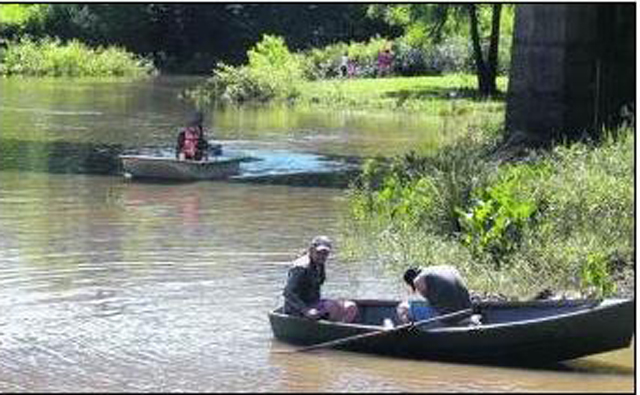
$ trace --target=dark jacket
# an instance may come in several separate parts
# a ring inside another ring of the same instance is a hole
[[[302,315],[304,310],[312,307],[320,301],[321,295],[320,289],[325,280],[325,272],[324,265],[311,265],[309,256],[307,253],[293,262],[293,266],[289,269],[288,274],[287,282],[283,292],[285,300],[284,307],[285,314]]]

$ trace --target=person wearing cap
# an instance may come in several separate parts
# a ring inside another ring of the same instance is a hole
[[[316,236],[305,253],[294,261],[288,272],[288,278],[283,292],[284,300],[284,314],[296,315],[315,320],[322,319],[328,319],[332,321],[352,322],[356,320],[358,312],[356,304],[352,301],[325,299],[321,299],[321,287],[325,280],[325,264],[332,249],[331,240],[325,236]]]
[[[422,268],[410,268],[405,271],[403,278],[413,293],[417,293],[426,299],[428,303],[425,307],[424,303],[417,303],[410,301],[400,303],[397,308],[397,313],[401,322],[406,323],[412,321],[417,321],[466,309],[472,306],[468,290],[457,269],[449,265],[435,265]]]
[[[178,135],[176,149],[176,158],[180,160],[187,160],[206,161],[208,158],[208,143],[204,135],[204,130],[202,125],[203,119],[203,113],[197,110],[190,118],[186,126]]]

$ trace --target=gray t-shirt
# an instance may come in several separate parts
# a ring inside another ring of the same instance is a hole
[[[414,283],[421,281],[426,282],[426,294],[421,295],[429,301],[429,304],[437,310],[439,314],[446,314],[471,307],[471,303],[468,291],[457,269],[448,265],[439,265],[422,268]]]

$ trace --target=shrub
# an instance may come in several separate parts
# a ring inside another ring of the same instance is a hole
[[[290,53],[282,37],[264,35],[261,41],[248,51],[249,60],[247,65],[236,67],[220,63],[214,68],[212,77],[207,80],[205,84],[191,91],[185,92],[186,96],[199,101],[225,103],[240,103],[249,101],[262,102],[277,99],[292,99],[300,95],[300,84],[304,81],[303,72],[303,64],[300,56]]]
[[[510,163],[499,163],[484,154],[486,146],[472,140],[462,141],[458,147],[442,147],[437,153],[424,156],[411,155],[389,161],[371,161],[364,167],[362,179],[352,186],[348,194],[350,210],[343,222],[346,251],[352,259],[371,259],[397,271],[416,263],[454,262],[467,277],[471,286],[486,292],[509,294],[516,297],[531,295],[544,288],[578,290],[588,295],[608,296],[616,292],[615,279],[633,270],[635,263],[634,189],[634,129],[624,129],[609,133],[601,143],[584,142],[558,146],[550,151],[533,151],[522,161]]]
[[[472,54],[470,45],[467,40],[461,37],[452,37],[444,40],[440,43],[432,45],[426,48],[424,56],[427,70],[433,73],[446,73],[475,72],[472,60]]]
[[[522,238],[525,227],[529,225],[538,209],[538,203],[529,191],[521,191],[525,179],[546,177],[550,168],[543,166],[517,166],[507,165],[497,173],[497,180],[490,181],[488,186],[474,190],[471,196],[471,206],[465,210],[456,208],[461,228],[461,239],[464,245],[468,246],[476,258],[484,254],[489,254],[499,269],[501,263],[506,256],[516,251]]]
[[[348,44],[341,42],[324,47],[320,49],[316,48],[303,52],[305,71],[305,77],[311,80],[333,78],[339,76],[339,68],[342,56],[346,53],[351,61],[355,63],[355,70],[354,77],[366,78],[375,77],[377,69],[377,58],[379,52],[389,45],[387,40],[379,37],[375,37],[366,42],[362,43],[352,42]]]
[[[58,39],[45,38],[38,40],[33,40],[29,38],[23,38],[17,41],[10,42],[0,56],[0,75],[56,76],[80,77],[85,76],[139,76],[151,74],[156,72],[152,62],[129,53],[122,48],[113,46],[105,48],[100,47],[93,49],[76,40],[72,40],[65,44]]]

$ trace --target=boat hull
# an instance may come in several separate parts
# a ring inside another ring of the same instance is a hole
[[[483,324],[479,326],[461,326],[432,328],[426,327],[369,337],[345,344],[339,348],[355,351],[426,359],[481,363],[503,363],[523,365],[558,362],[630,346],[635,324],[635,309],[633,300],[606,300],[601,303],[590,301],[548,301],[497,303],[481,303],[478,307],[483,316]],[[303,345],[316,344],[364,333],[381,330],[382,319],[389,318],[395,321],[395,301],[357,301],[365,324],[347,324],[324,321],[314,321],[285,315],[278,309],[270,313],[269,318],[275,337],[286,342]]]
[[[214,159],[204,162],[185,160],[179,160],[171,158],[162,158],[146,156],[126,155],[120,156],[124,173],[136,178],[175,180],[210,180],[225,179],[231,176],[239,174],[240,168],[241,158],[224,158],[214,157]]]

